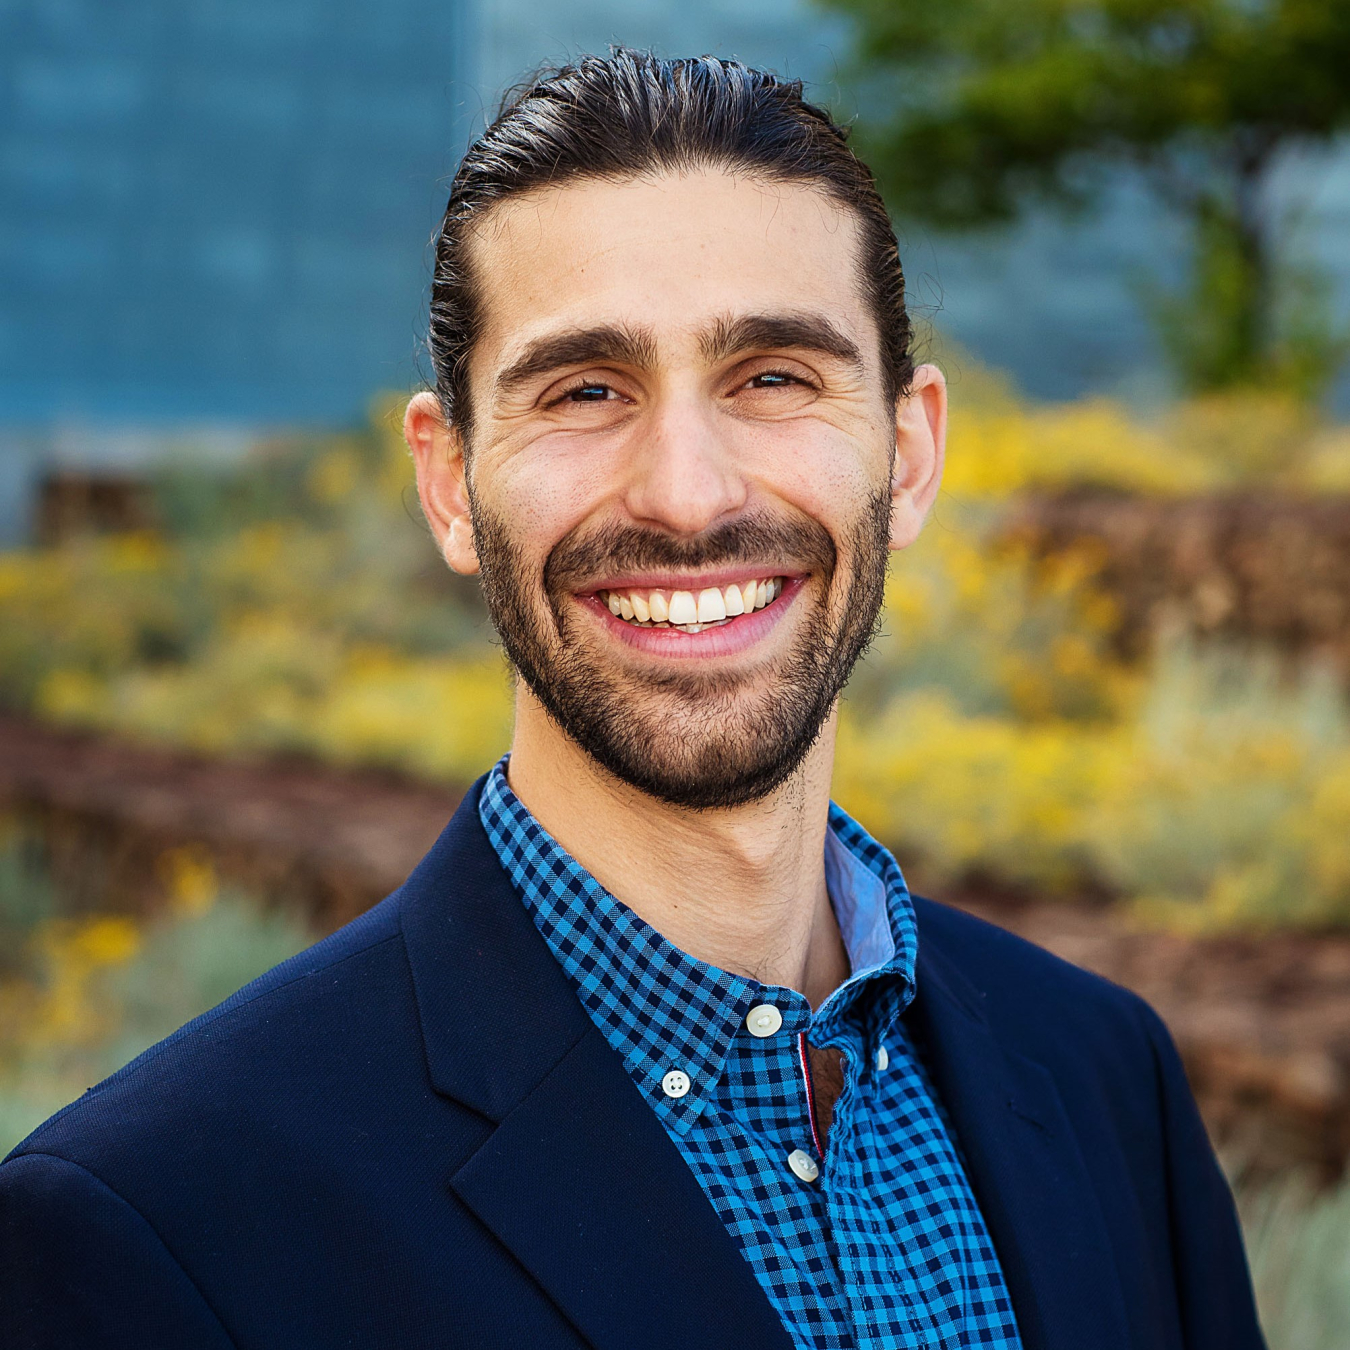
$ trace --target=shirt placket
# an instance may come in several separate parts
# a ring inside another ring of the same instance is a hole
[[[765,990],[765,999],[782,1014],[782,1026],[772,1037],[746,1046],[746,1053],[774,1058],[773,1071],[766,1077],[783,1087],[769,1093],[758,1105],[766,1123],[770,1123],[781,1152],[784,1148],[783,1165],[802,1183],[820,1192],[816,1183],[824,1166],[824,1151],[812,1093],[807,1034],[811,1019],[809,1008],[801,994],[785,989]],[[809,1159],[809,1166],[793,1159]]]
[[[729,1108],[754,1131],[767,1173],[764,1184],[792,1193],[794,1203],[810,1211],[813,1232],[809,1242],[800,1250],[811,1253],[810,1265],[799,1264],[800,1277],[810,1286],[822,1308],[831,1309],[831,1345],[852,1346],[849,1299],[843,1287],[839,1255],[831,1230],[827,1192],[822,1173],[823,1155],[818,1151],[813,1133],[816,1126],[809,1084],[809,1061],[804,1062],[805,1034],[811,1022],[810,1008],[798,992],[774,987],[763,989],[732,1049]],[[756,1030],[756,1013],[768,1005],[782,1018],[772,1031]],[[799,1164],[802,1157],[811,1159],[812,1171],[804,1171]]]
[[[881,1349],[875,1337],[869,1257],[864,1244],[878,1238],[874,1198],[870,1193],[865,1168],[867,1154],[861,1136],[869,1128],[868,1103],[876,1097],[872,1075],[879,1072],[877,1048],[884,1046],[884,1026],[871,1024],[891,1020],[883,1014],[888,1001],[872,981],[855,988],[845,1002],[833,1007],[829,1001],[819,1010],[803,1042],[840,1051],[842,1062],[842,1088],[834,1106],[822,1172],[822,1194],[840,1278],[840,1288],[850,1312],[851,1333],[857,1350]],[[905,1290],[901,1290],[906,1316],[917,1345],[924,1335],[924,1322]]]

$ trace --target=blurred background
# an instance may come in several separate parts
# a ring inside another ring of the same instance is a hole
[[[1350,501],[1350,10],[1339,0],[946,0],[578,1],[563,14],[538,0],[180,0],[9,0],[0,7],[0,1140],[6,1146],[141,1049],[388,892],[429,845],[466,785],[507,746],[510,688],[474,587],[446,574],[420,522],[396,415],[418,381],[431,240],[459,153],[508,86],[537,64],[622,43],[737,56],[797,77],[853,127],[896,217],[923,354],[948,371],[954,406],[947,486],[922,541],[892,565],[884,633],[854,680],[844,711],[835,796],[896,851],[914,887],[969,907],[1145,994],[1169,1021],[1239,1199],[1272,1350],[1344,1347],[1350,1331]]]

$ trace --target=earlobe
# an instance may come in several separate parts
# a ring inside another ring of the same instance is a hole
[[[464,575],[473,575],[479,573],[480,565],[475,545],[470,514],[467,510],[452,520],[450,530],[442,545],[442,554],[452,570]]]
[[[457,572],[470,575],[480,570],[474,543],[462,437],[457,429],[447,425],[438,400],[432,392],[421,392],[411,400],[405,413],[404,434],[415,462],[419,498],[424,516],[448,565]]]

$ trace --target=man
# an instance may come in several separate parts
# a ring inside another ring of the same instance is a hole
[[[868,173],[798,86],[715,59],[672,62],[622,50],[538,81],[507,108],[463,160],[439,237],[430,325],[437,389],[413,398],[405,420],[425,515],[450,567],[480,574],[490,611],[519,678],[512,753],[477,785],[407,884],[365,916],[169,1038],[43,1126],[0,1167],[5,1346],[268,1347],[1025,1347],[1029,1350],[1240,1350],[1261,1344],[1233,1210],[1164,1028],[1136,998],[960,913],[911,897],[891,856],[828,800],[837,698],[877,619],[888,552],[914,540],[940,484],[946,412],[942,376],[912,363],[897,245]]]

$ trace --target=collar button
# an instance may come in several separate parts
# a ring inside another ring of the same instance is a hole
[[[691,1089],[691,1080],[688,1074],[679,1070],[671,1070],[662,1078],[662,1089],[666,1096],[673,1099],[683,1098]]]
[[[766,1038],[774,1035],[781,1029],[783,1021],[781,1012],[772,1004],[761,1004],[752,1008],[746,1016],[746,1026],[751,1035],[760,1038]]]

